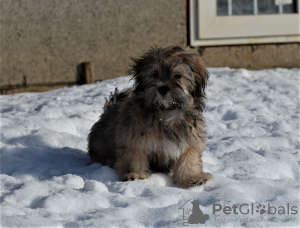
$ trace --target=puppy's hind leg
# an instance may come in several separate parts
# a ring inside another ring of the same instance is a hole
[[[212,176],[210,173],[206,173],[202,171],[202,164],[201,155],[202,151],[199,151],[199,149],[193,146],[190,146],[179,158],[175,163],[173,167],[172,168],[173,174],[172,178],[175,184],[181,187],[186,188],[192,186],[202,185],[212,178]]]
[[[151,171],[149,169],[149,163],[146,155],[142,152],[124,152],[123,155],[117,158],[114,168],[115,168],[121,180],[125,181],[129,181],[137,179],[146,179],[151,175]]]

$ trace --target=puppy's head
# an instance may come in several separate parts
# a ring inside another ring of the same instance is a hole
[[[133,62],[129,73],[132,74],[135,81],[135,93],[143,93],[146,105],[152,108],[160,110],[170,110],[179,109],[189,105],[193,105],[195,99],[200,99],[205,98],[205,88],[209,73],[202,64],[199,56],[189,51],[177,46],[170,46],[165,48],[153,47],[151,48],[141,56],[137,58],[132,58]]]

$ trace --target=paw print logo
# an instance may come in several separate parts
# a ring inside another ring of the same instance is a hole
[[[264,214],[266,212],[265,207],[265,205],[262,205],[260,204],[255,207],[257,208],[256,211],[257,213]]]

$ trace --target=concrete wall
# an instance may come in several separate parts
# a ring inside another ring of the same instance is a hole
[[[233,68],[244,68],[253,70],[282,67],[280,68],[300,68],[300,47],[299,43],[288,43],[286,44],[254,44],[250,45],[230,46],[206,47],[197,48],[196,50],[203,58],[207,66],[214,67],[222,67],[227,66]]]
[[[186,46],[186,16],[184,0],[29,0],[0,0],[1,44],[1,56],[0,63],[1,69],[0,86],[9,85],[25,84],[29,85],[36,84],[59,83],[71,83],[77,81],[77,66],[81,63],[87,61],[93,61],[96,80],[100,80],[125,75],[130,61],[130,56],[135,56],[152,45],[168,45],[172,44]]]

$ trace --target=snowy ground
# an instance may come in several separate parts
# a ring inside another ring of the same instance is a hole
[[[277,69],[257,71],[237,70],[226,68],[210,68],[211,75],[207,91],[208,99],[204,114],[207,121],[208,143],[203,155],[204,169],[213,174],[214,179],[203,186],[184,189],[175,187],[168,176],[158,173],[143,181],[121,182],[111,168],[95,164],[89,164],[89,158],[86,152],[87,143],[86,139],[91,127],[101,114],[105,96],[117,86],[121,89],[130,86],[129,77],[123,77],[94,84],[62,89],[44,93],[31,93],[0,96],[1,108],[1,196],[1,226],[45,226],[64,227],[68,226],[123,227],[170,227],[187,225],[188,218],[192,211],[191,200],[195,199],[199,201],[202,212],[209,215],[206,226],[299,226],[299,156],[299,140],[298,136],[299,126],[299,69]],[[213,211],[214,203],[216,208],[228,206],[225,211]],[[241,206],[241,211],[234,212],[233,205]],[[265,206],[265,210],[256,211],[258,204]],[[255,208],[252,214],[251,205]],[[296,209],[298,214],[293,215]]]

